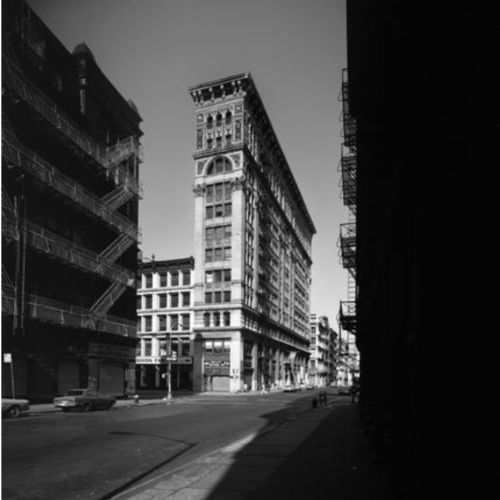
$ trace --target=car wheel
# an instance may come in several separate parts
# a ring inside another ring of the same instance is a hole
[[[90,403],[83,403],[81,406],[81,410],[82,412],[86,412],[90,411],[91,407]]]
[[[7,410],[7,413],[10,418],[17,418],[20,416],[21,412],[20,407],[16,405],[11,407]]]

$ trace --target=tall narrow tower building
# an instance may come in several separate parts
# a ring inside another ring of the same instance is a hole
[[[194,355],[194,390],[227,391],[260,390],[297,384],[305,380],[309,353],[309,330],[312,238],[316,230],[250,74],[244,73],[195,86],[189,89],[195,105],[196,135],[194,196],[195,200]]]

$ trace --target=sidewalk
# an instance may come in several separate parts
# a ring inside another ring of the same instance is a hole
[[[338,500],[375,500],[402,499],[391,494],[386,471],[376,463],[373,450],[369,447],[367,437],[362,433],[357,405],[350,403],[350,397],[335,401],[329,396],[328,406],[315,409],[308,408],[256,436],[249,436],[245,439],[177,470],[150,480],[142,485],[111,497],[115,500],[269,500],[292,498],[334,498]]]

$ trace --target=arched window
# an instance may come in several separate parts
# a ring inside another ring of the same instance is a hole
[[[222,116],[219,112],[216,117],[216,124],[217,126],[221,126],[222,124]]]
[[[232,171],[232,166],[231,162],[228,158],[224,157],[218,157],[211,161],[209,165],[207,166],[206,175],[211,175],[223,173],[227,173]]]
[[[232,120],[232,115],[230,111],[228,111],[225,116],[226,125],[230,125]]]
[[[230,326],[230,313],[229,311],[225,311],[224,314],[224,326]]]
[[[213,118],[210,114],[207,118],[207,128],[211,129],[212,127],[213,129]]]

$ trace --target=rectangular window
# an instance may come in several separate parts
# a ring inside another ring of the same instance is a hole
[[[223,260],[223,249],[221,248],[216,248],[214,254],[214,259],[215,261],[219,261]]]
[[[177,293],[173,293],[172,295],[171,293],[171,306],[172,308],[176,308],[179,307],[179,296]]]
[[[230,247],[225,247],[224,250],[224,260],[230,260],[231,258],[232,252],[232,248]]]
[[[215,239],[216,228],[214,227],[207,227],[205,231],[205,237],[207,241],[207,242],[212,241]]]
[[[159,294],[159,308],[167,308],[167,294]]]
[[[221,303],[222,299],[222,295],[221,292],[215,292],[214,295],[214,303]]]
[[[145,339],[144,342],[144,355],[147,356],[151,356],[152,354],[152,340],[150,339]]]
[[[190,341],[187,339],[186,339],[182,342],[181,347],[181,356],[189,356],[190,354]]]
[[[214,216],[214,207],[212,206],[207,206],[206,209],[206,219],[212,219]]]
[[[213,341],[214,351],[216,353],[222,353],[223,351],[223,341],[221,340],[215,340]]]
[[[207,304],[211,304],[212,302],[212,293],[210,292],[206,292],[205,295],[205,303]]]
[[[189,270],[185,271],[183,271],[183,285],[186,286],[191,284],[191,271]]]
[[[152,288],[152,282],[153,278],[152,274],[146,274],[145,277],[145,288]]]
[[[185,331],[190,329],[190,316],[189,314],[186,314],[182,315],[182,330],[184,330]]]
[[[231,302],[231,291],[224,291],[224,301],[225,303],[230,302]]]
[[[213,262],[214,260],[214,250],[212,249],[206,249],[205,252],[205,261],[208,262]]]
[[[171,315],[171,330],[173,331],[177,331],[179,328],[179,320],[178,315]]]
[[[160,315],[158,316],[159,324],[159,331],[166,331],[167,329],[167,316],[165,315]]]
[[[213,345],[213,341],[205,341],[205,352],[213,352],[214,350]]]
[[[137,308],[138,310],[142,309],[142,298],[141,296],[137,296]]]
[[[152,317],[150,316],[145,316],[145,331],[147,332],[151,332],[152,330]]]
[[[216,205],[215,208],[215,212],[214,216],[217,217],[223,217],[224,215],[224,205],[220,204],[222,205]]]
[[[182,295],[182,306],[185,307],[189,307],[190,305],[190,292],[183,292]]]
[[[173,271],[175,272],[171,272],[171,286],[179,286],[179,272],[177,271]]]
[[[231,203],[226,203],[224,206],[224,215],[227,216],[231,216],[232,212],[232,207]]]
[[[145,309],[152,309],[152,295],[146,295],[144,296],[145,302]]]
[[[159,272],[160,287],[166,287],[167,285],[167,273],[165,272],[161,272],[160,274]]]

